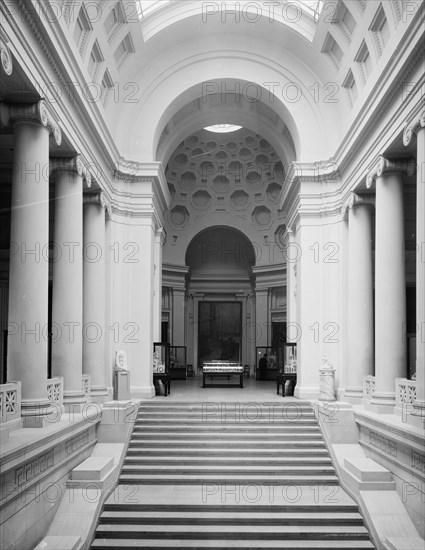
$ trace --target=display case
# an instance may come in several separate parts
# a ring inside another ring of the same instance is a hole
[[[277,349],[273,347],[269,346],[263,346],[261,347],[256,347],[256,376],[255,376],[257,380],[275,380],[278,369],[278,356]]]
[[[219,360],[214,361],[204,362],[203,365],[203,388],[207,387],[206,386],[206,381],[208,376],[211,381],[211,385],[217,386],[217,384],[213,382],[214,377],[227,377],[228,381],[233,376],[239,376],[239,382],[236,386],[243,388],[243,367],[240,363],[236,362],[225,361]],[[231,384],[226,384],[227,387]]]
[[[279,350],[279,361],[278,359],[279,366],[276,379],[277,387],[277,393],[279,394],[280,390],[280,386],[282,386],[282,395],[285,396],[285,388],[286,382],[289,382],[287,390],[287,395],[293,395],[297,380],[297,344],[295,343],[287,342],[282,344]]]
[[[169,373],[171,379],[187,379],[187,350],[185,346],[170,346],[170,369]]]
[[[158,342],[153,342],[153,382],[156,388],[157,388],[159,380],[163,382],[165,387],[165,397],[170,393],[170,378],[169,374],[170,362],[170,346],[168,343]]]

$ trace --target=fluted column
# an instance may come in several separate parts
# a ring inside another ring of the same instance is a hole
[[[105,209],[107,205],[102,190],[97,192],[84,194],[83,227],[83,240],[84,244],[83,253],[83,373],[90,376],[91,390],[91,400],[101,402],[108,398],[107,382],[105,378],[106,312],[106,282],[105,259],[106,254],[105,239]]]
[[[295,239],[294,232],[291,228],[287,228],[286,245],[286,292],[287,322],[287,341],[295,341],[298,337],[296,306],[296,264],[298,255],[298,251]]]
[[[49,135],[53,132],[58,146],[61,142],[61,131],[44,101],[30,105],[2,105],[2,121],[14,126],[14,161],[12,181],[10,267],[9,288],[8,363],[8,380],[22,382],[22,413],[26,426],[43,426],[42,416],[49,412],[49,403],[47,399],[48,301],[49,235]]]
[[[52,327],[52,375],[64,377],[64,404],[67,409],[84,402],[85,398],[82,388],[83,282],[83,179],[89,186],[91,181],[90,175],[85,168],[81,157],[51,159],[51,174],[55,181],[55,200],[53,266]]]
[[[373,375],[374,369],[373,285],[372,240],[372,211],[375,200],[368,197],[360,197],[353,192],[344,208],[349,215],[348,224],[348,356],[347,383],[344,398],[351,402],[360,403],[363,397],[363,377],[367,375]]]
[[[369,189],[376,180],[376,227],[375,252],[375,392],[371,400],[371,407],[383,413],[392,412],[395,402],[395,379],[406,375],[407,363],[407,354],[404,334],[406,323],[406,314],[404,246],[404,213],[403,176],[415,169],[413,164],[404,160],[389,160],[381,156],[366,180]]]
[[[162,229],[158,229],[155,234],[154,241],[154,311],[153,328],[154,326],[153,337],[155,342],[161,341],[161,331],[162,309],[162,255],[163,233]]]
[[[416,378],[417,384],[413,415],[418,416],[425,417],[425,302],[425,111],[422,111],[418,117],[406,126],[403,139],[405,146],[409,145],[414,134],[417,134],[417,199],[416,222],[416,241],[417,247],[416,270],[416,322],[418,328],[416,342]]]

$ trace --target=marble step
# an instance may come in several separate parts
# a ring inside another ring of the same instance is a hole
[[[271,465],[255,465],[223,464],[211,466],[203,464],[197,465],[190,464],[188,465],[177,464],[166,465],[158,464],[154,466],[147,464],[132,464],[124,463],[121,472],[127,474],[131,472],[133,473],[156,474],[162,472],[172,472],[179,475],[202,473],[207,473],[213,475],[219,475],[222,473],[238,473],[250,475],[252,474],[259,475],[263,473],[266,475],[278,475],[285,474],[290,475],[299,473],[306,475],[314,475],[326,473],[335,473],[333,465],[310,465],[304,466],[291,463],[290,465],[282,465],[278,467]]]
[[[185,512],[165,511],[157,512],[133,511],[125,510],[123,511],[104,511],[100,517],[100,523],[130,523],[160,525],[167,524],[171,525],[178,524],[217,525],[240,525],[244,524],[255,525],[335,525],[339,524],[350,525],[363,525],[363,517],[358,513],[339,513],[335,512],[331,514],[310,512],[304,513],[297,512],[285,513],[278,513],[264,512],[259,513],[249,512],[235,512],[229,513],[228,511],[210,512],[197,511],[195,517],[193,512]]]
[[[198,539],[223,539],[230,540],[234,539],[287,540],[298,540],[326,538],[326,540],[351,539],[369,539],[369,534],[365,527],[360,525],[304,525],[300,526],[292,525],[234,525],[230,526],[214,525],[203,526],[201,531],[197,525],[162,525],[160,531],[157,525],[140,525],[124,523],[116,523],[112,524],[99,524],[96,533],[96,538],[108,537],[127,538],[137,538],[170,539],[183,537],[187,539],[193,538]]]
[[[193,420],[207,422],[222,422],[231,421],[256,423],[254,422],[287,421],[304,418],[311,419],[316,418],[313,412],[304,410],[300,410],[290,409],[292,410],[268,411],[260,412],[256,414],[249,414],[249,412],[228,411],[213,415],[200,411],[189,413],[180,411],[166,412],[144,411],[137,414],[137,421],[147,418],[154,420],[174,420],[178,421],[187,419],[189,421]]]
[[[166,440],[186,437],[196,438],[218,439],[222,437],[230,439],[234,441],[247,438],[262,440],[260,439],[270,440],[271,435],[279,436],[279,441],[299,439],[310,440],[323,440],[322,435],[320,433],[299,433],[301,432],[288,433],[281,430],[272,431],[270,430],[261,430],[257,432],[251,431],[245,431],[235,430],[234,432],[230,430],[216,432],[208,430],[203,431],[175,430],[167,431],[165,430],[159,431],[155,429],[136,430],[131,434],[132,439],[152,437],[158,438],[161,436]]]
[[[232,422],[218,422],[214,423],[204,422],[185,423],[177,422],[152,422],[147,419],[134,424],[134,430],[139,431],[147,428],[151,429],[172,430],[205,431],[216,430],[246,431],[250,430],[254,431],[275,430],[279,430],[283,432],[292,432],[298,430],[308,432],[321,432],[316,421],[312,422],[301,421],[293,422],[266,422],[262,423]]]
[[[215,411],[223,409],[229,409],[236,406],[242,409],[255,408],[265,410],[273,408],[277,409],[292,408],[304,409],[312,411],[313,407],[310,401],[299,401],[295,399],[291,401],[283,401],[281,397],[278,401],[264,401],[260,402],[256,401],[242,401],[238,402],[228,401],[173,401],[164,402],[156,401],[142,402],[139,406],[139,410],[172,410],[172,409],[192,411],[198,409],[211,411]]]
[[[254,457],[248,455],[232,457],[227,456],[222,456],[211,459],[207,453],[204,457],[196,457],[180,454],[176,456],[157,457],[153,458],[142,455],[127,456],[124,461],[125,464],[162,465],[170,465],[175,466],[180,464],[213,466],[223,464],[230,465],[235,464],[242,465],[273,466],[298,465],[303,466],[332,465],[331,457],[288,457],[271,457],[268,453],[266,456]]]
[[[165,454],[167,458],[182,457],[210,457],[243,459],[247,457],[270,458],[291,458],[296,457],[301,459],[310,457],[319,458],[325,458],[329,457],[328,451],[325,447],[321,448],[288,448],[288,446],[284,446],[278,449],[274,448],[264,448],[264,444],[259,448],[246,447],[235,449],[226,447],[209,449],[194,449],[191,445],[186,447],[182,446],[170,447],[148,446],[139,441],[133,446],[131,443],[127,451],[127,457],[140,456],[142,452],[144,457],[163,457]]]
[[[152,513],[157,515],[163,513],[192,514],[192,517],[197,517],[198,513],[222,513],[230,516],[236,514],[252,514],[257,516],[261,514],[304,514],[311,513],[329,515],[337,513],[358,514],[358,505],[341,489],[333,487],[331,492],[324,486],[313,489],[309,488],[303,492],[297,491],[292,495],[286,491],[287,500],[283,500],[283,495],[278,491],[270,491],[265,487],[260,487],[260,498],[256,498],[256,505],[241,498],[236,504],[234,499],[223,500],[224,493],[219,491],[204,498],[209,500],[200,502],[198,489],[196,493],[196,504],[192,503],[195,499],[189,497],[193,487],[180,487],[181,491],[175,490],[172,499],[166,498],[166,503],[158,504],[157,499],[158,493],[152,494],[156,486],[152,487],[151,499],[147,502],[146,493],[150,488],[144,488],[138,492],[132,491],[128,492],[121,490],[124,486],[118,486],[108,498],[104,507],[104,511],[120,511]],[[319,502],[318,494],[323,495]],[[277,503],[270,504],[271,500]]]
[[[283,550],[314,550],[318,549],[327,550],[372,550],[375,548],[369,540],[328,540],[324,541],[320,540],[279,540],[275,541],[271,540],[266,541],[232,540],[197,540],[193,539],[189,540],[177,539],[166,541],[154,539],[95,539],[92,544],[92,548],[99,550],[133,550],[136,548],[144,548],[160,550],[167,550],[171,548],[183,548],[195,550],[212,549],[222,549],[243,550],[247,548],[251,550],[269,550],[277,548]]]
[[[186,473],[181,475],[175,474],[131,474],[121,474],[119,480],[119,484],[164,484],[168,485],[191,484],[201,485],[210,484],[235,484],[242,485],[250,484],[297,485],[310,485],[314,484],[327,485],[338,485],[339,482],[337,477],[333,475],[300,475],[299,473],[296,475],[259,475],[243,473],[242,475],[222,473],[218,475],[210,474],[206,472],[203,476],[201,473]]]
[[[226,439],[206,438],[188,439],[168,437],[165,441],[157,435],[147,435],[130,439],[130,446],[135,447],[151,447],[156,446],[164,448],[172,447],[176,448],[187,447],[194,449],[206,447],[218,448],[227,446],[233,449],[259,448],[264,450],[269,449],[288,449],[305,448],[309,449],[318,448],[326,449],[324,442],[320,439],[314,440],[301,438],[296,440],[281,437],[276,441],[270,441],[268,437],[263,440],[257,437],[249,439],[240,439],[230,438]]]

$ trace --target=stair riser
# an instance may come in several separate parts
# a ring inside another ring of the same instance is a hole
[[[144,479],[136,476],[121,476],[119,482],[122,484],[147,485],[201,485],[217,483],[217,479],[202,478],[202,477],[191,478],[185,477],[181,479],[173,479],[165,477]],[[311,477],[311,479],[299,480],[287,480],[281,481],[277,480],[272,482],[275,487],[292,485],[297,486],[310,486],[314,483],[319,483],[325,485],[338,485],[338,479],[320,479]],[[245,483],[249,485],[264,484],[264,477],[245,476],[244,479],[227,477],[224,482],[228,484],[238,484]]]
[[[172,467],[181,466],[198,466],[213,467],[218,465],[223,466],[229,466],[242,465],[248,467],[274,466],[277,468],[281,468],[299,466],[308,466],[313,468],[317,468],[323,466],[332,466],[331,460],[327,459],[311,461],[302,460],[298,458],[291,461],[276,460],[258,461],[251,459],[245,459],[241,458],[234,461],[224,460],[217,461],[211,460],[189,460],[182,458],[174,461],[165,459],[159,460],[135,459],[128,458],[123,462],[127,466],[132,465],[145,466],[168,466]]]
[[[292,519],[287,521],[280,519],[272,520],[274,519],[254,520],[251,517],[246,519],[242,518],[237,521],[230,519],[205,520],[193,518],[190,523],[192,525],[206,526],[211,525],[221,525],[225,526],[238,525],[278,526],[286,525],[291,526],[334,526],[332,525],[360,526],[364,524],[362,518],[353,520],[341,519],[341,520],[325,517],[315,521],[299,519]],[[146,518],[126,519],[125,522],[121,519],[115,521],[109,518],[104,521],[101,516],[99,524],[113,524],[152,525],[164,526],[171,525],[188,525],[187,519],[181,519],[167,518],[163,519],[153,518]]]
[[[319,504],[303,505],[295,503],[288,505],[279,505],[273,504],[257,505],[253,504],[249,505],[249,512],[258,514],[263,513],[268,513],[272,514],[279,513],[295,513],[304,514],[308,513],[323,514],[325,518],[327,514],[342,513],[358,513],[358,506],[335,504],[329,504],[325,507]],[[143,504],[130,504],[106,503],[104,507],[105,511],[118,511],[147,512],[159,512],[192,513],[196,516],[200,509],[198,505],[176,505],[171,503],[167,505]],[[247,512],[247,505],[229,504],[216,505],[202,504],[202,511],[208,513],[225,512],[229,514],[241,514]]]
[[[312,533],[288,533],[276,532],[246,533],[227,531],[223,531],[219,533],[213,532],[209,532],[204,530],[196,533],[179,532],[175,533],[169,532],[161,532],[143,531],[143,529],[136,533],[123,530],[112,532],[108,531],[103,533],[100,525],[96,538],[103,538],[104,535],[110,538],[120,538],[124,539],[128,538],[137,539],[170,539],[205,540],[303,540],[368,540],[368,534],[336,533],[329,532],[324,536],[322,532]]]
[[[315,448],[321,450],[326,450],[324,443],[319,441],[314,441],[282,442],[273,444],[266,441],[262,442],[250,441],[244,441],[242,442],[232,443],[232,448],[244,450],[248,445],[252,449],[260,449],[274,451],[278,448],[277,450],[286,450],[294,452],[299,449],[304,450]],[[162,448],[166,448],[170,447],[174,449],[180,448],[183,449],[187,449],[188,442],[184,441],[170,441],[166,443],[161,441],[157,443],[155,439],[145,438],[147,439],[131,440],[130,447],[142,449],[146,446],[153,447],[156,445]],[[197,449],[210,448],[214,449],[217,445],[215,441],[209,441],[201,442],[197,441],[193,443],[192,449]]]

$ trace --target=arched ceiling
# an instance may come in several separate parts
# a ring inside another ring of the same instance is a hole
[[[332,159],[356,114],[351,86],[356,79],[357,96],[366,86],[358,58],[365,36],[370,58],[375,53],[370,27],[381,4],[392,29],[396,27],[401,0],[382,3],[362,0],[280,0],[275,2],[174,0],[152,2],[143,0],[111,0],[100,4],[86,0],[64,0],[64,16],[60,22],[86,81],[97,83],[101,91],[100,113],[121,156],[126,159],[142,162],[168,160],[170,153],[178,142],[205,125],[224,121],[238,123],[266,137],[283,157],[308,162]],[[239,110],[229,96],[243,93],[246,85],[258,91],[258,100]],[[86,20],[84,39],[80,40],[76,21],[85,13]],[[223,87],[230,95],[218,106],[210,96],[220,93]],[[201,109],[190,110],[194,102],[201,102]],[[92,68],[93,52],[97,60],[95,73]],[[167,131],[171,136],[168,141],[163,139]],[[289,140],[279,147],[282,137]],[[186,120],[180,117],[186,111]]]
[[[205,84],[212,83],[229,91],[243,89],[250,82],[260,97],[259,102],[276,112],[280,119],[278,131],[269,130],[268,138],[276,144],[283,126],[287,126],[295,144],[297,159],[306,161],[331,157],[340,140],[340,111],[344,102],[333,103],[317,102],[311,91],[312,86],[322,87],[336,78],[334,68],[313,42],[317,24],[310,10],[297,8],[297,2],[290,2],[292,10],[288,8],[288,2],[280,2],[271,21],[269,10],[272,3],[240,2],[241,14],[235,14],[231,3],[180,0],[176,2],[164,2],[142,19],[138,26],[132,24],[131,31],[135,55],[130,55],[120,70],[120,76],[125,82],[134,84],[134,99],[120,106],[119,117],[111,104],[108,113],[110,127],[125,158],[147,161],[161,159],[164,154],[158,154],[158,144],[163,131],[181,109],[190,103],[211,93],[205,89]],[[176,140],[181,140],[197,128],[188,121]],[[210,110],[204,124],[214,122]],[[220,114],[228,118],[224,101]],[[213,14],[215,5],[221,8]],[[200,120],[198,128],[203,126],[204,122]],[[251,109],[251,119],[256,114]],[[234,111],[235,124],[238,113]],[[324,132],[328,139],[322,140]],[[263,128],[255,128],[263,133]]]
[[[166,165],[171,155],[181,140],[189,136],[201,128],[220,123],[229,123],[241,126],[263,136],[270,142],[280,158],[285,165],[297,157],[295,141],[298,145],[299,136],[292,120],[292,125],[294,136],[275,110],[268,104],[258,100],[256,96],[252,97],[247,96],[250,92],[259,93],[257,88],[252,89],[249,83],[243,83],[244,86],[239,86],[239,90],[243,92],[245,87],[246,93],[212,93],[196,99],[183,107],[171,118],[160,136],[156,158]],[[217,86],[213,85],[211,89],[215,90]]]
[[[243,234],[251,243],[255,251],[255,265],[281,264],[283,260],[282,248],[285,229],[285,213],[279,210],[278,201],[285,175],[286,168],[270,143],[263,136],[243,128],[227,134],[212,133],[206,130],[199,130],[180,143],[171,156],[166,169],[166,176],[172,200],[169,209],[164,215],[167,238],[163,251],[164,263],[172,265],[185,265],[185,254],[191,240],[200,232],[216,225],[231,227]]]

